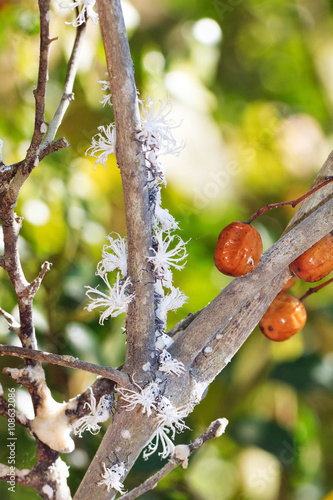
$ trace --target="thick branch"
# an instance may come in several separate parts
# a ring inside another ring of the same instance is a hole
[[[121,8],[120,0],[97,0],[100,22],[108,69],[115,119],[117,138],[116,157],[121,171],[125,203],[128,244],[128,269],[135,293],[135,298],[129,306],[126,325],[127,331],[127,351],[125,365],[125,371],[135,372],[138,379],[145,377],[142,367],[147,361],[155,343],[153,297],[153,278],[150,265],[147,260],[150,253],[151,241],[151,228],[148,198],[147,173],[145,167],[141,144],[135,140],[135,134],[141,127],[133,67]]]
[[[237,320],[241,309],[250,305],[249,301],[259,293],[261,289],[280,273],[297,257],[333,229],[333,198],[290,231],[268,250],[264,254],[257,268],[251,274],[233,280],[195,319],[183,333],[177,339],[170,350],[177,358],[189,366],[199,354],[213,339],[217,335],[221,333],[227,324]],[[272,289],[271,302],[280,289]],[[235,353],[241,346],[234,345]]]
[[[285,280],[286,273],[279,273],[274,279],[267,284],[256,294],[244,304],[222,330],[216,334],[200,353],[195,360],[193,364],[193,370],[197,379],[204,383],[201,387],[205,387],[212,382],[217,375],[231,360],[245,342],[256,326],[276,295],[280,291]]]
[[[81,370],[96,374],[114,381],[122,386],[127,387],[130,385],[128,376],[124,373],[117,370],[111,367],[105,367],[93,364],[94,363],[85,362],[71,356],[65,355],[61,355],[15,346],[10,346],[0,345],[0,355],[8,355],[16,357],[32,359],[40,361]]]

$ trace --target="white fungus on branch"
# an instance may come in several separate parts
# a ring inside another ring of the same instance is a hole
[[[214,437],[220,437],[225,431],[228,424],[228,420],[225,418],[220,418],[214,422],[214,424],[217,423],[219,424],[218,428],[215,431]]]
[[[69,453],[74,450],[74,442],[70,436],[71,429],[69,418],[65,412],[68,407],[66,403],[59,403],[54,400],[49,389],[46,384],[44,371],[40,365],[33,366],[29,365],[22,369],[10,368],[6,368],[4,372],[23,385],[29,386],[34,386],[38,397],[38,405],[36,408],[36,415],[34,419],[30,421],[30,426],[33,433],[37,436],[39,440],[46,444],[53,450],[65,453]]]
[[[55,498],[58,498],[62,500],[71,500],[71,496],[70,491],[67,485],[67,479],[69,476],[69,467],[60,457],[48,468],[48,479],[56,483],[56,489],[57,493]]]
[[[185,470],[188,466],[188,459],[190,455],[190,447],[187,445],[181,444],[176,446],[175,445],[172,455],[172,459],[177,459],[175,460],[182,462],[182,466]]]

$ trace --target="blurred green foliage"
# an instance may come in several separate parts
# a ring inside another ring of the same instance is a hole
[[[169,93],[174,105],[175,120],[183,120],[177,132],[188,144],[179,158],[169,158],[169,187],[163,191],[164,204],[180,223],[182,239],[189,240],[187,267],[181,272],[175,272],[175,283],[190,297],[179,312],[170,314],[169,327],[190,312],[204,307],[231,280],[216,271],[212,258],[218,233],[232,220],[246,220],[258,208],[268,203],[296,198],[305,191],[332,147],[333,4],[327,0],[215,0],[210,2],[179,0],[133,0],[131,6],[124,3],[137,86],[142,96],[165,100]],[[232,361],[213,383],[205,399],[188,419],[192,431],[177,437],[179,443],[194,439],[213,420],[224,415],[231,421],[225,436],[201,448],[191,460],[188,472],[178,468],[143,498],[147,500],[319,500],[333,488],[332,471],[333,424],[332,290],[328,288],[307,299],[308,321],[303,331],[284,344],[272,344],[256,330]],[[99,104],[102,95],[98,81],[105,79],[105,62],[98,27],[89,25],[75,90],[75,98],[59,131],[72,145],[44,160],[23,188],[16,212],[25,217],[20,243],[24,270],[29,280],[35,277],[44,259],[54,263],[36,298],[36,327],[40,349],[77,356],[95,363],[117,366],[122,362],[125,350],[122,318],[112,319],[100,327],[97,314],[86,312],[85,285],[98,285],[95,269],[107,234],[114,230],[124,236],[126,231],[120,174],[112,157],[106,170],[84,154],[98,126],[112,122],[112,108]],[[38,13],[34,1],[0,1],[0,61],[2,76],[0,83],[0,136],[4,143],[3,155],[6,165],[22,159],[31,138],[34,116],[33,89],[37,78],[38,48]],[[64,23],[72,16],[54,1],[51,34],[59,39],[52,44],[47,116],[50,120],[61,94],[74,28]],[[46,366],[47,379],[57,401],[75,396],[93,381],[93,376],[54,366]],[[71,467],[70,485],[74,492],[102,437],[84,435],[73,454],[63,457]],[[256,224],[267,248],[279,237],[293,212],[289,207],[264,214]],[[33,441],[18,427],[17,467],[31,467],[35,456]],[[139,461],[125,485],[129,490],[161,465],[158,456],[146,462]],[[1,270],[0,306],[15,314],[15,300],[6,274]],[[0,461],[6,463],[7,422],[2,419]],[[1,318],[0,341],[15,344],[15,339]],[[16,500],[37,498],[37,493],[17,486]],[[22,366],[21,360],[5,358],[1,366]],[[308,287],[298,282],[293,293],[300,297]],[[0,484],[2,498],[9,496],[6,484]],[[13,381],[0,377],[6,391]],[[19,401],[27,402],[21,389]],[[208,17],[212,24],[201,23]]]

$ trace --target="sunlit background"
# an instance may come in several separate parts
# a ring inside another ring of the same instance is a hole
[[[213,254],[218,234],[232,220],[247,220],[254,211],[268,203],[293,199],[305,192],[333,146],[333,4],[327,0],[218,0],[212,1],[160,0],[135,0],[123,4],[140,98],[171,99],[177,137],[187,144],[180,156],[168,158],[168,187],[162,191],[164,204],[180,223],[182,239],[188,241],[188,262],[183,272],[175,271],[175,283],[190,297],[181,310],[168,316],[170,328],[185,315],[206,306],[230,280],[214,269]],[[194,440],[215,418],[226,417],[230,422],[224,437],[208,443],[191,458],[189,470],[176,469],[142,499],[152,500],[321,500],[333,489],[333,423],[332,289],[328,288],[306,299],[308,320],[304,330],[285,343],[271,343],[256,329],[243,347],[210,388],[207,396],[188,419],[192,431],[178,437],[179,443]],[[86,311],[85,285],[96,286],[99,282],[95,273],[106,235],[112,231],[126,235],[120,175],[114,157],[109,157],[107,170],[100,165],[94,170],[94,159],[84,155],[98,126],[113,122],[112,109],[99,103],[103,95],[98,80],[105,80],[105,60],[98,27],[89,23],[75,88],[75,98],[60,130],[72,146],[44,160],[23,187],[16,212],[25,218],[19,243],[26,277],[33,280],[45,259],[54,264],[36,298],[35,321],[40,349],[75,356],[94,363],[117,366],[123,361],[126,337],[122,334],[123,316],[105,322],[105,326],[98,325],[98,313]],[[33,93],[38,69],[38,15],[35,1],[0,1],[0,136],[4,143],[3,158],[6,165],[22,159],[31,139],[34,117]],[[73,12],[60,7],[60,0],[54,0],[50,34],[59,38],[52,44],[47,116],[50,120],[61,95],[66,66],[76,30],[64,22],[73,20]],[[45,364],[48,382],[56,399],[61,402],[83,391],[95,378],[88,374]],[[72,454],[61,457],[70,465],[70,487],[75,491],[102,438],[85,434]],[[255,224],[267,249],[280,235],[294,211],[288,207],[264,214]],[[34,441],[18,427],[17,467],[31,467],[35,458]],[[124,484],[129,490],[161,465],[158,456],[146,462],[140,461]],[[1,268],[0,306],[17,316],[11,285]],[[31,417],[30,400],[24,388],[17,389],[17,407]],[[0,342],[15,345],[17,340],[0,317]],[[0,461],[6,463],[7,422],[2,418]],[[37,498],[37,493],[17,486],[16,500]],[[298,282],[291,293],[299,298],[309,287]],[[20,359],[1,358],[2,366],[22,366]],[[5,389],[14,383],[2,374],[1,381]],[[1,497],[7,498],[7,484],[0,484]]]

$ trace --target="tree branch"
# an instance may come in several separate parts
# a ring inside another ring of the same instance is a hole
[[[58,141],[49,142],[45,145],[43,140],[42,146],[40,150],[39,157],[39,161],[40,161],[50,154],[51,154],[61,149],[66,148],[70,145],[69,144],[66,139],[63,137],[57,140]]]
[[[0,355],[8,355],[16,357],[31,359],[49,363],[81,370],[96,374],[109,379],[124,387],[128,387],[131,385],[128,377],[125,373],[111,367],[105,367],[82,361],[72,356],[64,355],[60,355],[42,351],[13,346],[0,345]]]
[[[195,359],[205,347],[214,347],[214,337],[220,334],[229,322],[235,331],[239,327],[238,317],[243,307],[249,308],[251,299],[255,297],[265,285],[271,282],[273,278],[283,271],[293,260],[333,229],[333,198],[292,229],[268,250],[264,254],[257,268],[250,274],[233,280],[194,320],[182,334],[178,337],[169,351],[187,366],[193,363]],[[270,293],[266,288],[266,295],[262,294],[262,300],[266,297],[271,297],[271,302],[279,290],[279,281]],[[260,307],[258,322],[270,302]],[[234,353],[241,347],[235,339],[234,347]],[[223,342],[227,341],[223,337]]]
[[[16,163],[8,166],[3,164],[0,168],[0,194],[5,193],[9,188],[11,182],[15,176],[19,168],[22,165],[23,161]]]
[[[7,321],[9,330],[18,335],[19,337],[20,331],[20,325],[15,319],[12,315],[7,312],[0,307],[0,313],[4,318]]]
[[[42,149],[43,149],[53,142],[58,129],[61,124],[66,111],[69,105],[74,99],[73,89],[75,78],[77,72],[79,56],[86,30],[86,22],[77,27],[75,40],[70,58],[68,62],[63,92],[60,102],[52,120],[48,125],[48,129],[46,134],[43,139]]]
[[[90,500],[94,498],[98,495],[98,500],[110,500],[114,498],[117,492],[113,490],[110,492],[105,488],[96,484],[101,480],[102,462],[109,463],[107,458],[114,451],[116,451],[121,460],[130,459],[126,467],[130,469],[137,459],[141,451],[148,443],[156,430],[156,425],[153,419],[145,416],[139,408],[137,411],[126,411],[122,404],[118,406],[119,413],[115,413],[112,424],[108,428],[100,445],[79,487],[74,496],[74,500]],[[129,452],[131,452],[130,456],[128,457]]]
[[[0,464],[0,480],[8,482],[11,481],[11,477],[15,476],[15,482],[19,484],[23,484],[24,485],[29,486],[29,480],[28,480],[30,472],[31,472],[30,469],[19,469],[15,467],[14,468],[14,473],[13,475],[13,471],[10,466],[2,464]]]
[[[199,310],[194,313],[188,313],[188,315],[177,323],[174,327],[167,332],[167,336],[174,337],[181,332],[184,331],[201,312],[203,310]]]
[[[3,395],[3,389],[0,383],[0,414],[7,419],[12,418],[12,413],[14,410],[14,416],[15,422],[27,428],[31,435],[31,430],[30,421],[26,416],[14,408],[13,409],[13,405],[10,405]]]
[[[26,159],[24,165],[23,174],[29,174],[36,165],[36,159],[38,165],[38,151],[44,135],[46,131],[45,118],[45,111],[46,89],[48,78],[48,71],[50,48],[50,44],[52,41],[49,36],[50,10],[50,0],[38,0],[40,16],[40,45],[39,66],[37,87],[34,92],[35,102],[35,119],[34,130],[30,146],[27,152]]]
[[[142,366],[146,363],[155,344],[153,280],[152,268],[147,259],[151,252],[152,242],[150,214],[149,212],[147,174],[141,144],[135,140],[135,134],[141,127],[137,95],[134,79],[134,72],[121,8],[120,0],[97,0],[103,42],[105,50],[113,104],[117,137],[116,156],[121,172],[125,204],[128,244],[128,270],[136,297],[129,305],[126,323],[127,335],[127,349],[125,365],[125,371],[135,372],[138,380],[147,377],[147,373],[143,371]]]
[[[41,270],[38,275],[28,286],[26,290],[27,293],[29,297],[33,299],[35,296],[40,287],[42,281],[46,273],[51,269],[52,263],[45,261],[41,267]]]
[[[188,445],[179,445],[175,447],[174,453],[166,465],[157,472],[138,487],[126,494],[121,496],[119,500],[134,500],[146,492],[155,488],[158,482],[176,467],[182,464],[183,468],[187,468],[188,457],[197,449],[201,447],[204,443],[213,438],[218,437],[223,433],[228,422],[225,418],[220,418],[210,424],[210,425],[206,431],[192,443]]]
[[[15,483],[20,484],[38,491],[40,497],[44,500],[50,500],[50,498],[57,500],[71,500],[71,495],[66,483],[66,478],[68,473],[66,464],[59,458],[57,454],[51,452],[51,456],[42,456],[32,469],[20,469],[6,465],[0,463],[0,480],[8,482],[13,489],[11,491],[15,494]]]

